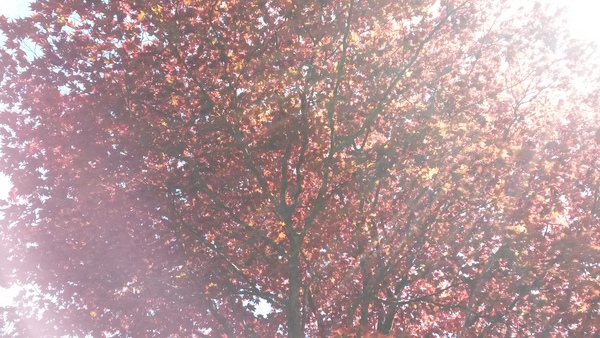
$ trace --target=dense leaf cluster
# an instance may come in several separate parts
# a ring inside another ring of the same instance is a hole
[[[599,82],[586,45],[570,39],[547,7],[525,1],[453,0],[263,0],[259,1],[155,0],[39,0],[31,5],[32,16],[16,20],[0,19],[0,31],[7,37],[0,51],[1,150],[0,171],[10,175],[14,188],[0,227],[0,283],[24,287],[16,306],[3,309],[4,334],[16,336],[103,335],[133,336],[322,337],[414,336],[425,337],[592,336],[598,327],[600,258],[600,155]]]

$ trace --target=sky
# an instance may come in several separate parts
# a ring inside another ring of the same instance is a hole
[[[600,47],[600,21],[597,14],[600,13],[600,1],[596,0],[543,0],[540,2],[550,2],[563,4],[567,6],[567,11],[569,28],[574,36],[584,40],[593,41]],[[0,0],[0,14],[12,18],[29,15],[29,0]],[[10,180],[0,172],[0,199],[7,199],[10,188]],[[9,304],[12,296],[18,289],[7,290],[0,288],[0,307]],[[0,214],[0,222],[3,218]]]
[[[0,14],[4,15],[8,17],[14,17],[23,16],[27,14],[29,10],[29,6],[30,0],[2,0],[0,3]]]
[[[547,2],[558,3],[566,5],[568,9],[569,25],[573,34],[580,38],[597,42],[600,47],[600,20],[598,20],[598,14],[600,11],[600,1],[596,0],[541,0],[541,2]],[[0,0],[0,13],[9,17],[15,17],[27,15],[29,11],[29,4],[30,0]]]

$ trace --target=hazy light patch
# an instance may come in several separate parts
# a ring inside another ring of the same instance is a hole
[[[0,286],[0,308],[3,307],[7,307],[13,305],[13,300],[16,296],[20,290],[19,286],[13,285],[8,288],[1,288]]]
[[[569,25],[572,33],[577,37],[586,40],[595,42],[598,45],[600,45],[600,20],[598,20],[598,14],[600,10],[600,2],[596,1],[582,0],[562,0],[565,1],[568,8],[567,12]]]
[[[12,285],[12,286],[8,288],[4,288],[0,287],[0,308],[9,306],[13,304],[13,299],[16,295],[20,289],[16,285]],[[0,174],[0,200],[5,200],[8,198],[10,190],[12,187],[9,177],[1,173]],[[0,211],[0,220],[4,219],[4,214]]]
[[[2,173],[0,173],[0,200],[6,200],[12,187],[12,182],[11,184],[10,178]]]
[[[565,8],[568,28],[573,36],[580,39],[595,43],[600,48],[600,21],[597,17],[597,14],[600,10],[600,1],[582,0],[543,0],[540,2],[555,4]]]

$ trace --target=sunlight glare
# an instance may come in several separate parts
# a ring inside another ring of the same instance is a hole
[[[600,48],[600,21],[597,17],[597,14],[600,10],[600,1],[580,0],[545,0],[545,2],[556,4],[566,7],[566,13],[567,23],[570,31],[573,36],[579,39],[595,43]]]

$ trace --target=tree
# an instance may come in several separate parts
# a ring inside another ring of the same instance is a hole
[[[40,0],[33,3],[31,17],[0,22],[6,40],[0,54],[3,146],[0,171],[10,175],[14,188],[1,227],[1,279],[4,285],[17,284],[24,288],[17,306],[5,309],[5,334],[43,336],[69,335],[270,337],[388,336],[592,336],[598,329],[599,300],[600,134],[597,70],[589,57],[589,47],[569,38],[552,11],[538,3],[472,0],[207,1],[203,0],[152,1]]]

